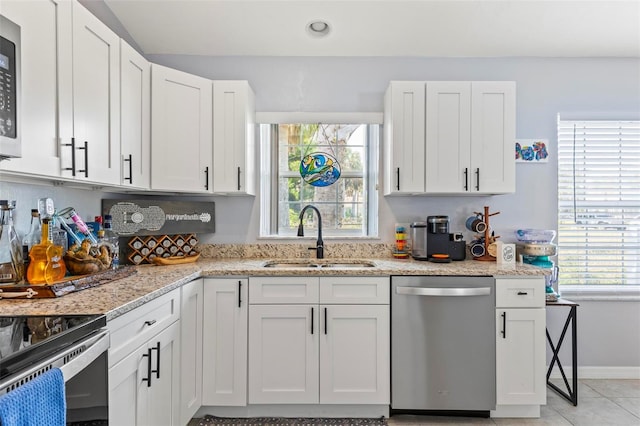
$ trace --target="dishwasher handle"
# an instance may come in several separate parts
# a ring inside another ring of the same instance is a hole
[[[425,296],[447,297],[452,296],[456,297],[473,296],[482,296],[491,294],[491,287],[476,287],[454,288],[426,287],[410,287],[398,286],[396,289],[396,294],[402,295]]]

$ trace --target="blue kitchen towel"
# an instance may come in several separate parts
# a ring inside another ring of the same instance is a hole
[[[0,397],[0,426],[64,426],[66,422],[66,412],[65,389],[63,374],[59,368],[54,368]]]

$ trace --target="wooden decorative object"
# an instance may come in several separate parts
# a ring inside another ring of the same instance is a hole
[[[488,247],[490,244],[490,232],[491,232],[489,224],[489,217],[500,214],[500,212],[489,213],[489,207],[484,205],[484,213],[474,212],[477,215],[481,216],[484,223],[485,223],[486,227],[484,234],[484,240],[483,244],[484,246],[485,252],[484,256],[474,257],[474,260],[485,261],[496,261],[496,258],[488,254]]]
[[[198,244],[198,240],[195,234],[181,234],[177,235],[136,236],[131,238],[128,243],[129,251],[127,258],[131,263],[137,265],[147,263],[154,263],[154,258],[175,258],[180,257],[185,258],[193,256],[199,253],[194,248]]]

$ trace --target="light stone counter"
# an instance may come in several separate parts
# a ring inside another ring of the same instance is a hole
[[[434,263],[409,259],[403,260],[372,258],[364,259],[375,264],[373,267],[323,268],[314,267],[268,268],[263,267],[268,258],[246,259],[220,258],[222,259],[202,258],[197,262],[192,264],[169,266],[144,265],[136,267],[137,273],[129,277],[57,298],[23,300],[4,299],[0,301],[0,316],[33,315],[106,314],[108,321],[180,286],[199,277],[258,276],[288,276],[295,275],[316,276],[345,275],[354,276],[430,275],[507,276],[539,276],[548,274],[549,270],[521,264],[509,269],[499,269],[495,262],[486,262],[470,260],[447,263]],[[342,258],[318,260],[310,258],[302,259],[298,257],[290,261],[307,261],[313,264],[348,261]],[[279,262],[288,261],[279,258]]]

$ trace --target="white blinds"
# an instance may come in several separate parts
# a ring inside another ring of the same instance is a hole
[[[560,285],[640,285],[640,121],[560,121],[558,125],[558,261],[560,268]]]

